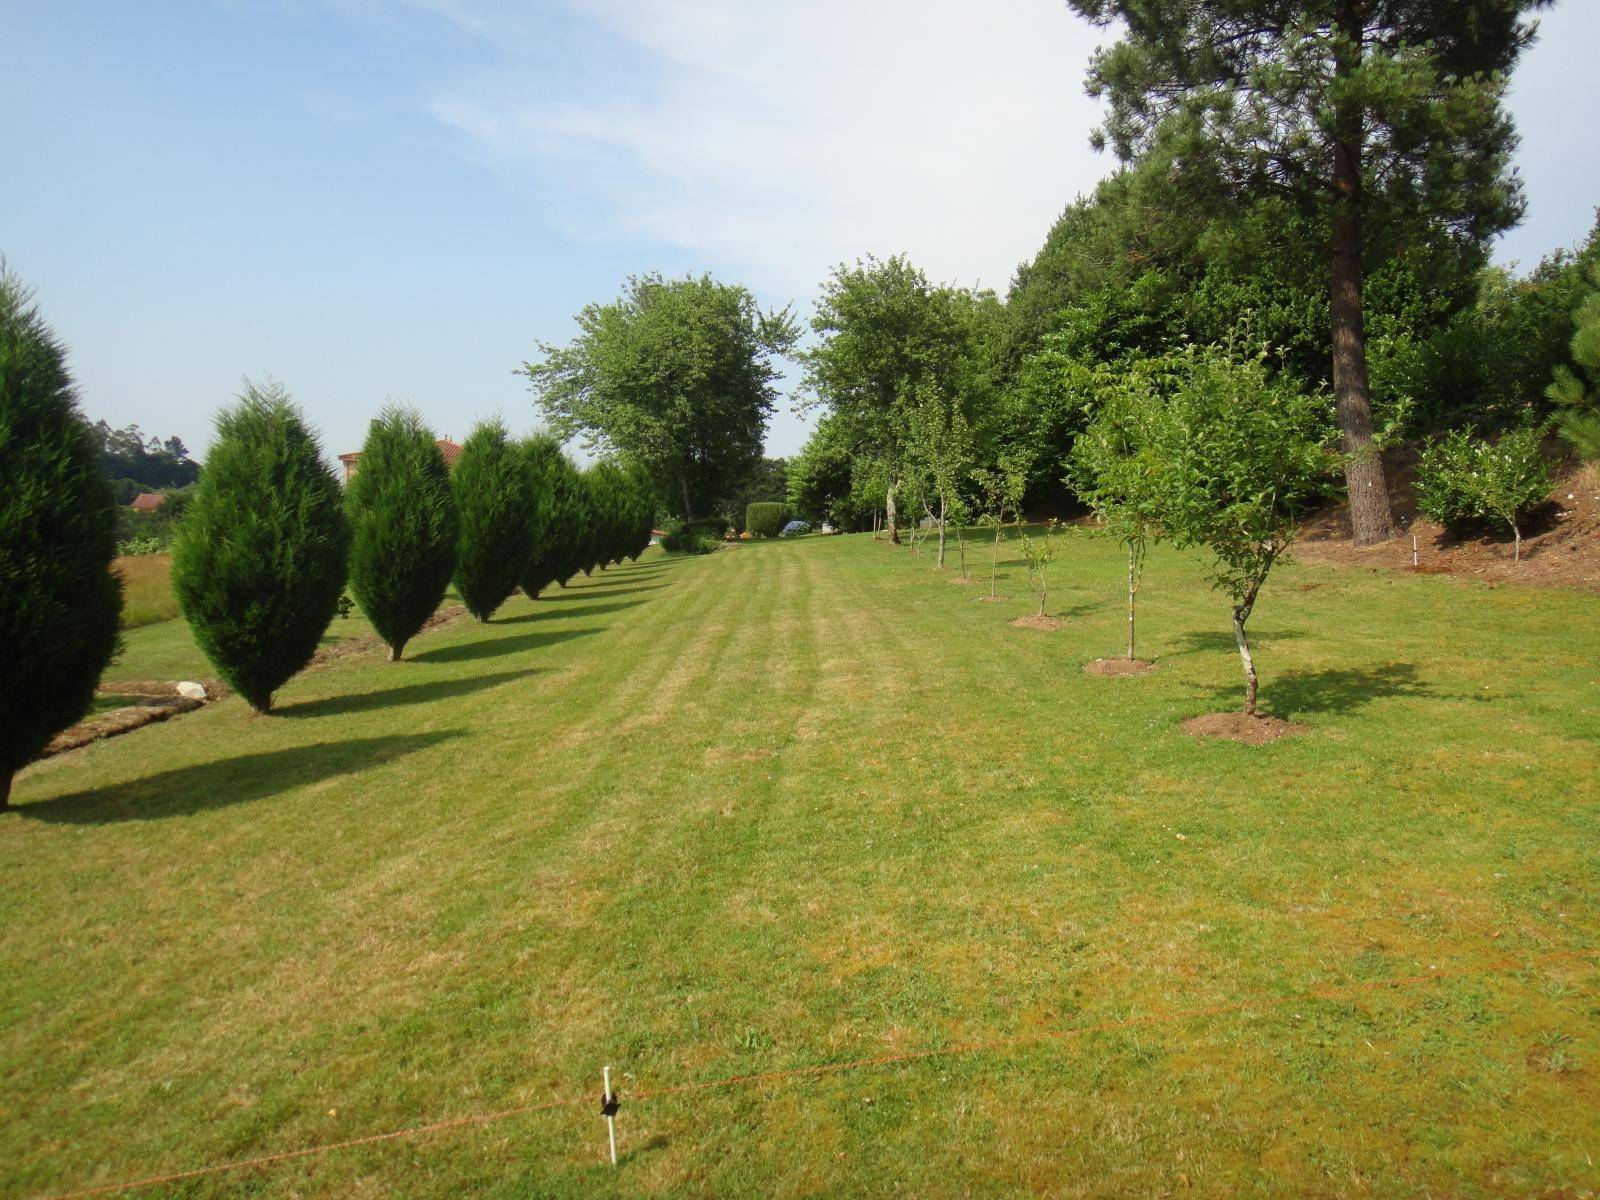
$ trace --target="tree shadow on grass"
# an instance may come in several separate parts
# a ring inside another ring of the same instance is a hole
[[[549,601],[566,602],[606,596],[629,595],[656,590],[669,586],[666,582],[660,583],[646,583],[636,586],[630,583],[626,586],[581,588],[564,591],[547,590],[540,593],[539,602]]]
[[[365,770],[460,736],[460,730],[330,741],[233,757],[174,769],[98,789],[82,791],[14,808],[22,817],[54,823],[91,825],[180,817],[223,806],[261,800],[298,787]]]
[[[298,718],[343,715],[459,697],[529,676],[537,672],[534,667],[486,674],[478,674],[463,678],[418,682],[369,692],[344,694],[285,705],[275,709],[273,715]],[[403,664],[394,666],[396,673],[404,673]]]
[[[1309,671],[1290,671],[1276,676],[1269,669],[1263,673],[1261,696],[1263,710],[1282,717],[1349,712],[1377,700],[1402,697],[1440,699],[1440,694],[1419,678],[1416,666],[1408,663],[1390,663],[1377,666]],[[1242,676],[1236,684],[1206,690],[1220,706],[1237,705],[1243,693]]]
[[[540,647],[600,632],[598,626],[578,629],[546,632],[534,631],[481,639],[433,649],[414,655],[410,661],[436,663],[465,662],[534,650]]]
[[[558,609],[544,609],[495,621],[494,624],[507,626],[527,623],[540,620],[567,617],[583,617],[617,611],[648,603],[649,599],[634,599],[588,605],[575,609],[564,608]]]

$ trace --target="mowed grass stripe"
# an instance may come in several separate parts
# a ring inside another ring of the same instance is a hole
[[[1581,1065],[1598,1037],[1593,965],[1538,957],[1597,946],[1593,737],[1594,598],[1293,567],[1259,617],[1266,704],[1313,724],[1310,736],[1257,750],[1189,741],[1180,717],[1229,703],[1236,673],[1222,608],[1181,556],[1156,555],[1145,594],[1143,635],[1162,672],[1142,680],[1088,680],[1079,668],[1120,645],[1120,560],[1106,544],[1073,536],[1052,588],[1067,627],[1047,636],[1005,624],[1032,605],[1010,560],[1001,604],[977,603],[922,561],[862,537],[751,544],[700,559],[623,568],[419,641],[415,664],[348,661],[303,677],[284,696],[301,713],[251,722],[231,703],[27,772],[0,836],[0,863],[19,884],[0,936],[13,976],[0,986],[7,1193],[282,1149],[569,1094],[611,1061],[625,1092],[958,1044],[1046,1036],[999,1055],[915,1062],[845,1078],[770,1083],[625,1107],[623,1171],[602,1170],[603,1125],[579,1110],[185,1186],[172,1195],[917,1193],[1434,1192],[1469,1195],[1591,1186],[1596,1073]],[[1352,982],[1373,990],[1162,1028],[1112,1029],[1120,1018],[1286,997]],[[1492,662],[1440,651],[1442,622],[1492,651]],[[1530,971],[1478,978],[1470,968],[1521,954]],[[1384,990],[1437,964],[1446,978],[1420,990]],[[1047,1035],[1086,1024],[1096,1031],[1067,1045]]]

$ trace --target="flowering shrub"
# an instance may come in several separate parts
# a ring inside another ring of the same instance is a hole
[[[1520,560],[1520,521],[1527,512],[1545,499],[1553,482],[1541,451],[1544,428],[1532,425],[1504,434],[1494,444],[1458,430],[1426,447],[1419,465],[1418,502],[1424,514],[1448,526],[1473,521],[1491,521],[1509,526],[1515,538],[1515,559]]]

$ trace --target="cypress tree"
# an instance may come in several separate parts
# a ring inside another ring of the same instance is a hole
[[[460,523],[455,583],[467,608],[483,623],[518,588],[534,548],[533,492],[524,449],[512,441],[502,421],[480,422],[464,444],[453,475]]]
[[[357,469],[345,493],[351,520],[350,588],[354,598],[391,650],[391,661],[399,661],[405,645],[437,610],[455,567],[459,524],[449,471],[434,436],[414,410],[391,405],[370,428]]]
[[[0,797],[0,811],[8,806],[13,775],[55,735],[88,712],[101,673],[117,650],[121,583],[112,571],[117,525],[111,482],[98,471],[95,445],[79,410],[63,349],[31,303],[28,291],[0,265],[0,531]]]
[[[576,510],[578,473],[554,437],[541,434],[530,437],[525,444],[529,473],[534,495],[534,548],[522,577],[521,586],[530,598],[536,599],[541,591],[552,583],[564,582],[571,572],[567,567],[574,554],[574,543],[582,531]]]
[[[179,605],[199,645],[221,677],[261,713],[269,712],[274,692],[310,661],[343,593],[350,534],[339,483],[323,458],[320,445],[285,389],[274,381],[259,386],[248,381],[236,404],[218,414],[216,438],[174,546],[172,580]]]
[[[563,542],[563,554],[554,580],[563,587],[581,571],[586,572],[590,546],[595,536],[596,520],[593,488],[589,473],[574,468],[568,479],[568,530]]]

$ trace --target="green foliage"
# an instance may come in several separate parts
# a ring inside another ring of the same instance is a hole
[[[608,305],[589,305],[576,317],[581,334],[565,348],[540,343],[541,362],[523,364],[539,406],[561,438],[582,434],[589,449],[614,454],[647,472],[657,500],[688,518],[705,514],[746,479],[760,459],[766,422],[774,408],[779,371],[773,360],[790,352],[800,333],[789,310],[762,311],[746,288],[718,283],[708,275],[671,280],[650,274],[629,279],[622,297]]]
[[[789,473],[791,464],[789,459],[764,457],[758,460],[747,478],[713,506],[717,517],[724,529],[730,526],[739,528],[749,504],[762,501],[784,500],[789,494]]]
[[[1573,320],[1574,332],[1570,343],[1571,367],[1564,364],[1557,367],[1545,395],[1557,406],[1557,430],[1587,463],[1600,461],[1600,264],[1591,268],[1589,279],[1591,289],[1576,309]]]
[[[707,531],[702,522],[678,522],[669,527],[659,543],[668,553],[696,555],[714,552],[722,546],[722,540],[713,533]]]
[[[1516,557],[1520,559],[1521,520],[1528,511],[1545,500],[1554,482],[1542,452],[1543,428],[1528,426],[1505,433],[1493,442],[1473,437],[1465,431],[1455,431],[1427,445],[1418,467],[1418,505],[1426,515],[1442,523],[1452,525],[1470,521],[1493,521],[1511,528],[1516,542]]]
[[[453,472],[453,485],[459,517],[460,531],[454,581],[466,607],[481,622],[486,622],[520,584],[535,546],[533,485],[523,448],[512,441],[502,421],[493,420],[480,423],[464,442]]]
[[[199,479],[200,465],[192,460],[181,438],[173,436],[163,440],[153,436],[147,437],[136,423],[121,429],[112,429],[103,418],[91,428],[101,470],[123,484],[131,484],[138,491],[160,491],[191,486]],[[124,490],[118,501],[124,504],[133,497]]]
[[[761,537],[775,537],[792,517],[792,511],[786,502],[758,502],[748,506],[745,519],[745,530],[754,536]]]
[[[236,404],[220,413],[207,465],[174,546],[172,580],[180,607],[198,643],[221,677],[261,713],[270,710],[273,692],[309,662],[334,613],[345,584],[350,533],[339,483],[322,458],[321,448],[282,385],[247,383]]]
[[[110,481],[97,467],[94,439],[79,411],[63,348],[33,306],[28,291],[0,264],[0,542],[0,808],[6,807],[13,775],[55,735],[88,712],[98,680],[117,647],[121,586],[111,569],[117,526]]]
[[[577,561],[588,541],[581,496],[583,485],[577,469],[564,452],[558,439],[542,434],[529,437],[524,444],[533,503],[531,522],[534,530],[533,547],[520,581],[523,592],[535,599],[543,589],[554,583],[564,584],[579,568]]]
[[[346,497],[352,530],[348,583],[357,603],[398,661],[405,645],[437,610],[453,574],[460,530],[449,470],[433,435],[415,410],[390,406],[370,427],[355,475],[349,480]]]
[[[1037,617],[1045,617],[1048,592],[1048,567],[1057,557],[1057,548],[1054,536],[1054,521],[1043,536],[1022,535],[1021,548],[1028,575],[1029,584],[1038,599]]]

